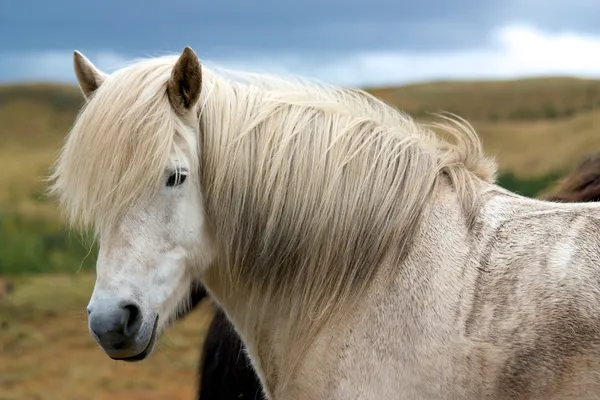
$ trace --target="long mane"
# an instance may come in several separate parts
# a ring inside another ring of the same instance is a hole
[[[479,139],[468,122],[448,117],[429,128],[361,90],[342,89],[310,80],[205,68],[200,103],[199,148],[189,149],[198,161],[207,217],[221,250],[218,265],[206,279],[235,291],[260,318],[238,322],[249,335],[260,336],[262,318],[269,312],[285,312],[291,323],[276,329],[300,347],[288,351],[299,356],[316,332],[343,308],[351,306],[371,283],[380,264],[401,261],[419,227],[422,212],[441,179],[448,180],[457,193],[468,225],[478,212],[478,181],[493,182],[497,168],[494,161],[484,156]],[[135,63],[110,76],[81,112],[54,167],[52,191],[57,193],[71,220],[94,225],[97,230],[113,223],[131,207],[157,190],[174,143],[187,143],[180,121],[170,107],[165,86],[176,57],[162,57]],[[441,138],[432,128],[455,140]]]
[[[244,300],[244,308],[253,310],[254,315],[236,323],[256,343],[261,343],[262,321],[268,320],[268,314],[290,316],[288,326],[276,325],[277,336],[289,338],[286,352],[299,359],[314,336],[329,321],[352,307],[370,285],[381,263],[400,263],[418,230],[423,209],[441,179],[448,180],[457,192],[468,226],[473,221],[479,206],[477,181],[494,182],[496,164],[484,156],[478,137],[467,122],[448,118],[432,126],[454,142],[444,140],[434,132],[372,96],[359,90],[341,89],[313,81],[241,73],[231,74],[207,71],[206,98],[201,111],[202,153],[202,176],[207,214],[212,220],[217,241],[225,247],[214,277],[205,278],[221,285],[231,283],[223,291]],[[274,378],[270,371],[264,371],[270,379],[286,380],[289,370]],[[236,308],[235,300],[223,299],[232,310]],[[261,359],[268,359],[271,354],[261,354]]]

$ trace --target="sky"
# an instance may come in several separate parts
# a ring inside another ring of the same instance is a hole
[[[72,51],[77,49],[105,72],[111,72],[127,61],[135,58],[180,53],[185,46],[191,46],[204,63],[251,70],[300,74],[340,85],[362,87],[451,79],[489,79],[552,75],[600,77],[600,0],[421,0],[416,2],[395,0],[106,0],[94,2],[75,0],[0,0],[0,83],[19,81],[42,81],[75,82],[72,66]]]

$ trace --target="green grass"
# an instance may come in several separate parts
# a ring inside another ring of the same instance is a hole
[[[0,275],[12,275],[36,272],[63,272],[72,273],[84,269],[88,269],[94,266],[97,250],[94,245],[84,240],[82,236],[69,231],[57,222],[49,219],[35,218],[28,218],[15,213],[0,215]]]
[[[550,188],[565,174],[558,172],[553,172],[540,176],[532,178],[520,178],[510,171],[502,174],[498,177],[497,183],[504,188],[524,196],[533,198],[541,195],[546,190]]]

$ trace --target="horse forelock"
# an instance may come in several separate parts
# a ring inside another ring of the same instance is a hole
[[[176,150],[175,138],[185,131],[182,122],[173,111],[167,99],[166,84],[175,59],[169,57],[148,60],[128,66],[109,76],[82,108],[53,167],[50,192],[58,195],[62,207],[68,215],[70,222],[84,226],[92,225],[97,231],[114,223],[126,210],[152,195],[159,187],[171,151]]]

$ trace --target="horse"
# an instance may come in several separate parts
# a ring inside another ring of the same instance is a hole
[[[569,174],[558,183],[557,187],[552,189],[549,193],[541,196],[548,201],[567,202],[596,202],[600,201],[600,151],[587,157]]]
[[[199,363],[197,400],[226,399],[234,400],[239,398],[260,400],[261,389],[259,380],[246,357],[243,348],[243,344],[222,310],[216,308],[215,314],[207,332]],[[600,201],[600,152],[592,155],[583,160],[572,172],[561,180],[556,188],[548,194],[540,197],[552,201],[579,202],[589,202]],[[195,293],[193,304],[197,304],[202,299],[207,296],[206,291],[202,290]]]
[[[475,129],[463,118],[442,114],[439,121],[420,122],[367,93],[294,76],[282,76],[206,67],[189,46],[178,55],[137,60],[107,75],[78,52],[74,52],[74,72],[86,100],[53,165],[48,188],[73,229],[87,227],[99,244],[96,281],[88,305],[88,331],[110,359],[132,362],[144,360],[172,322],[194,279],[199,279],[238,332],[267,399],[283,399],[592,399],[600,389],[600,234],[600,205],[596,203],[559,203],[524,197],[496,185],[496,162],[485,154]]]

